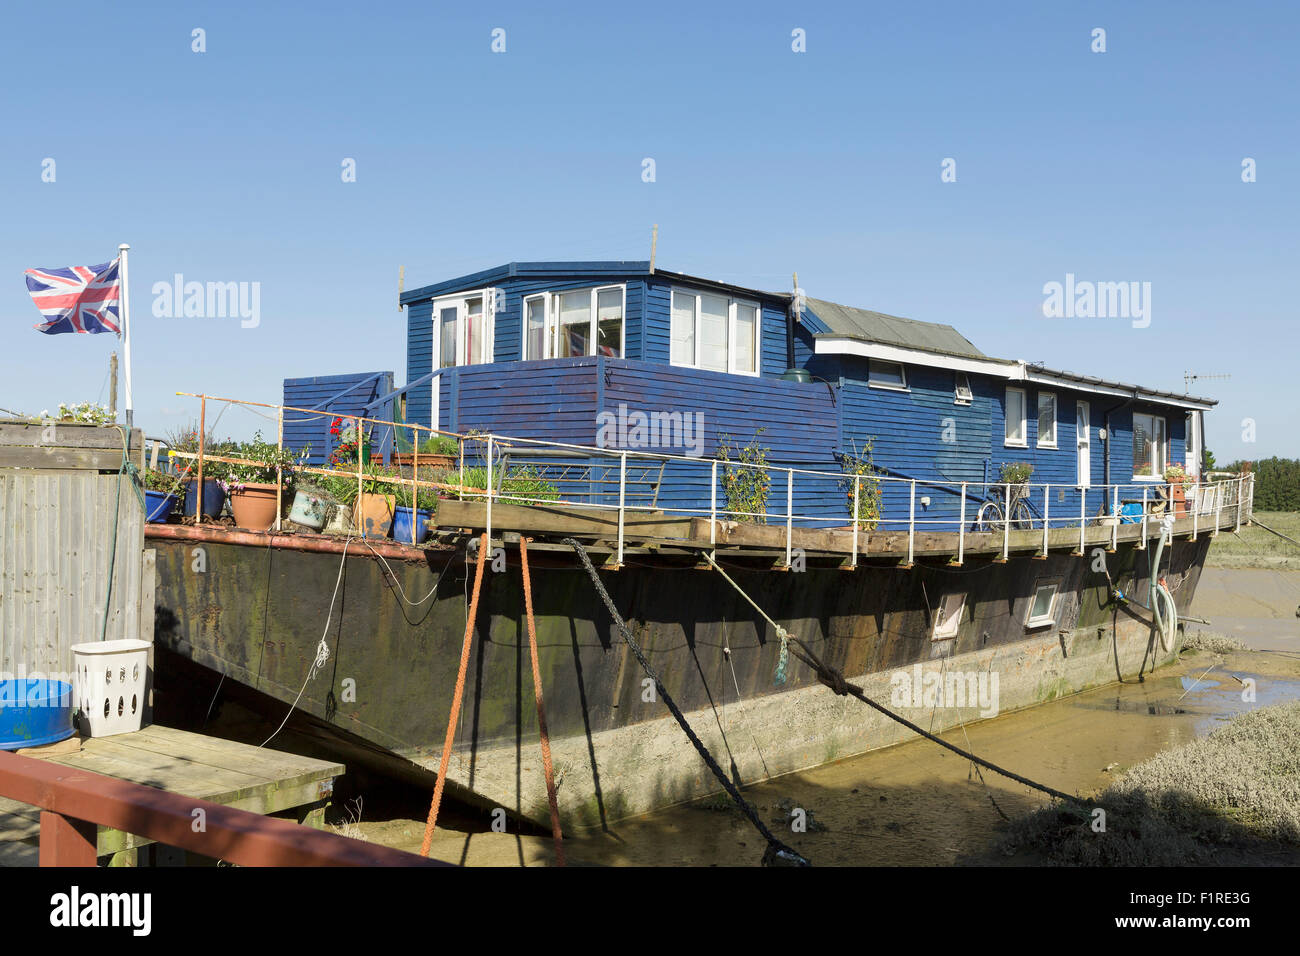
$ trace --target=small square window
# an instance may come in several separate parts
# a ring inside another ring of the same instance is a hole
[[[968,405],[972,404],[973,396],[968,377],[966,373],[955,372],[955,404],[962,405]]]
[[[1025,626],[1031,628],[1051,625],[1055,620],[1055,601],[1059,587],[1059,582],[1038,582],[1028,610]]]
[[[944,640],[956,638],[964,608],[965,594],[959,593],[946,595],[942,600],[935,613],[932,640]]]
[[[1038,428],[1037,443],[1039,447],[1057,448],[1057,425],[1056,398],[1055,394],[1048,392],[1038,392]]]
[[[1026,432],[1026,410],[1025,393],[1023,389],[1008,387],[1005,394],[1005,429],[1004,444],[1008,446],[1027,447]]]
[[[873,359],[869,361],[869,375],[868,384],[873,387],[906,390],[907,386],[904,366],[896,363]]]

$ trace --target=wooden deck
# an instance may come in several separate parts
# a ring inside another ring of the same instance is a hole
[[[784,558],[788,532],[784,522],[765,525],[723,520],[695,517],[652,512],[627,512],[624,524],[624,554],[690,555],[713,549],[730,556]],[[520,534],[555,539],[570,536],[592,543],[595,553],[612,556],[618,535],[618,511],[567,505],[518,505],[495,501],[492,510],[492,538],[508,543]],[[1043,528],[1003,532],[941,531],[916,529],[910,553],[915,557],[997,556],[1004,553],[1021,555],[1080,550],[1080,528],[1076,526],[1050,528],[1045,549]],[[789,532],[789,544],[809,558],[829,559],[848,565],[852,558],[906,560],[910,551],[908,529],[859,530],[855,544],[852,528],[811,528],[794,526]],[[445,531],[481,531],[487,528],[486,502],[445,500],[438,503],[437,526]],[[1144,541],[1142,522],[1113,526],[1108,518],[1089,518],[1083,530],[1083,549]],[[1186,539],[1216,533],[1216,514],[1176,518],[1172,535]],[[1218,516],[1217,530],[1235,528],[1235,509],[1224,509]],[[1148,517],[1145,540],[1157,539],[1161,532],[1159,517]]]
[[[319,827],[333,791],[334,781],[346,769],[341,765],[152,724],[134,733],[82,740],[80,749],[62,753],[60,744],[25,752],[67,767],[82,769],[261,814],[291,813],[300,822]],[[27,805],[0,797],[0,866],[37,866],[39,835],[39,810]],[[152,841],[100,826],[97,851],[100,858],[109,857],[109,866],[135,866],[137,849]]]

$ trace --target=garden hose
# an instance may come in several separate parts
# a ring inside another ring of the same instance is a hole
[[[1151,607],[1162,650],[1167,653],[1172,650],[1177,629],[1178,617],[1176,606],[1172,595],[1166,586],[1163,578],[1158,576],[1161,559],[1167,538],[1171,538],[1173,517],[1170,513],[1161,522],[1161,533],[1150,569],[1150,595]]]

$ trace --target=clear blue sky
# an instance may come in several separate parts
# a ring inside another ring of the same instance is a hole
[[[1232,375],[1192,388],[1222,401],[1208,417],[1208,444],[1220,460],[1300,455],[1296,429],[1298,115],[1300,11],[1275,3],[571,4],[315,3],[300,9],[234,2],[8,5],[0,38],[0,99],[8,116],[0,158],[0,407],[35,413],[64,401],[103,399],[111,336],[42,336],[22,278],[25,267],[101,263],[130,241],[137,420],[153,435],[185,423],[198,409],[177,390],[277,401],[284,377],[405,367],[404,317],[396,308],[397,266],[405,264],[408,288],[513,260],[648,258],[651,223],[658,223],[661,267],[785,290],[795,269],[809,295],[956,326],[985,352],[1182,392],[1184,370]],[[1096,281],[1150,281],[1152,323],[1142,330],[1123,319],[1044,319],[1042,286],[1070,274]],[[181,272],[187,280],[261,283],[261,326],[244,330],[236,319],[154,319],[152,284]],[[230,412],[221,429],[248,433],[261,420]],[[939,181],[943,158],[956,159],[957,183]],[[1242,158],[1256,159],[1258,182],[1241,182]],[[641,182],[642,158],[657,160],[657,182]],[[1093,28],[1105,28],[1107,53],[1091,53]],[[340,181],[343,158],[356,159],[357,182]],[[791,52],[792,29],[806,30],[807,53]],[[1257,442],[1242,443],[1242,418],[1257,422]],[[506,53],[491,52],[492,29],[506,30]],[[206,53],[191,52],[193,28],[206,30]],[[43,159],[56,160],[56,182],[41,182]]]

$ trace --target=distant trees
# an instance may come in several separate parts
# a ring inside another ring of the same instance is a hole
[[[1254,462],[1251,467],[1255,477],[1254,507],[1260,511],[1300,511],[1300,460],[1275,457]],[[1233,472],[1243,471],[1243,462],[1235,462],[1224,469]]]

